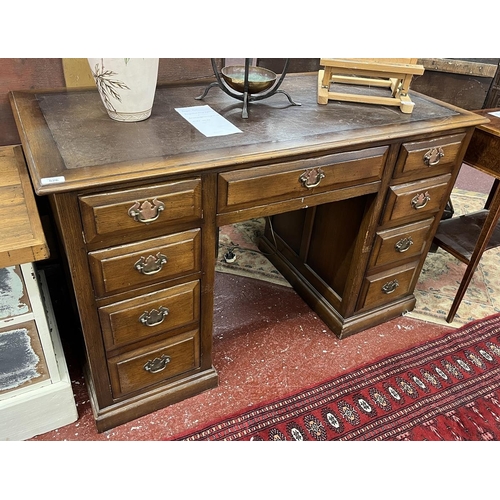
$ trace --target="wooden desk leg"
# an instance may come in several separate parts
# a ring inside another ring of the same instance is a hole
[[[500,216],[500,186],[497,182],[495,191],[493,195],[489,209],[489,213],[485,220],[481,231],[463,277],[449,313],[446,320],[449,324],[452,322],[459,306],[464,296],[468,286],[477,267],[484,251],[495,229]]]

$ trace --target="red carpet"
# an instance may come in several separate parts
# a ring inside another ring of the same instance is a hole
[[[435,340],[369,364],[352,372],[286,398],[257,407],[174,439],[178,441],[223,440],[245,441],[297,440],[316,441],[339,440],[343,441],[366,440],[407,441],[469,441],[498,440],[500,436],[500,314],[470,323]]]

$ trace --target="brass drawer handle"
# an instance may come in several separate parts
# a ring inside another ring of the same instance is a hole
[[[169,313],[169,309],[161,305],[158,310],[153,308],[150,312],[145,311],[139,318],[139,321],[144,325],[149,327],[153,327],[158,325],[162,323]]]
[[[302,174],[299,178],[299,180],[305,188],[311,189],[318,186],[323,178],[325,178],[325,174],[319,166],[314,168],[308,169],[302,173]]]
[[[163,265],[167,263],[167,257],[161,253],[157,253],[156,256],[149,255],[147,258],[142,257],[134,264],[134,268],[142,274],[145,275],[152,275],[157,273],[162,270]]]
[[[423,208],[424,208],[431,199],[428,191],[424,192],[426,193],[420,193],[415,196],[411,201],[411,206],[416,210]]]
[[[136,201],[132,207],[128,211],[129,216],[133,218],[138,222],[143,223],[150,223],[158,219],[160,213],[164,210],[165,206],[163,202],[154,199],[152,203],[147,200],[142,203]]]
[[[438,164],[439,164],[440,160],[445,156],[444,153],[443,149],[440,147],[436,147],[432,148],[424,155],[423,160],[425,165],[428,166],[434,166]]]
[[[411,246],[414,243],[411,237],[412,236],[403,238],[397,242],[396,241],[395,247],[396,251],[400,253],[403,253],[407,251]]]
[[[150,372],[148,373],[154,374],[160,372],[165,369],[168,363],[170,363],[171,359],[168,355],[163,355],[159,358],[154,358],[153,360],[149,360],[144,366],[144,370]]]
[[[399,285],[399,283],[397,280],[393,280],[393,281],[388,282],[382,286],[382,290],[385,294],[389,294],[394,292]]]

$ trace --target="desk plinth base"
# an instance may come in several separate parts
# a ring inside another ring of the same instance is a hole
[[[361,312],[347,318],[341,316],[326,302],[324,306],[327,314],[331,314],[332,321],[327,315],[322,316],[319,311],[318,314],[339,338],[343,339],[349,336],[379,325],[397,317],[399,317],[414,309],[416,303],[416,299],[413,295],[403,297],[387,305],[380,306],[367,312]]]
[[[209,369],[184,378],[170,384],[162,386],[147,392],[103,408],[99,407],[92,382],[86,367],[85,376],[94,417],[98,432],[103,432],[125,423],[199,394],[207,390],[217,387],[219,383],[217,371],[213,367]]]
[[[413,294],[402,297],[390,303],[365,311],[358,312],[349,317],[343,317],[307,280],[264,236],[259,243],[261,250],[267,253],[269,259],[302,298],[319,316],[339,339],[343,339],[351,335],[383,323],[402,315],[414,309],[417,300]]]

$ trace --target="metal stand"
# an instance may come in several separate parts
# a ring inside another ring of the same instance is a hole
[[[295,106],[300,106],[301,104],[293,101],[289,95],[284,90],[278,90],[286,75],[289,59],[285,59],[285,65],[280,77],[269,90],[255,95],[251,95],[248,89],[249,87],[249,71],[250,59],[245,59],[245,73],[243,90],[242,94],[232,90],[223,80],[216,65],[215,59],[211,59],[212,65],[217,82],[213,82],[206,87],[202,95],[195,98],[202,101],[212,87],[218,87],[230,96],[238,100],[243,101],[242,118],[248,118],[248,103],[265,99],[277,93],[281,93],[285,95],[290,103]]]

